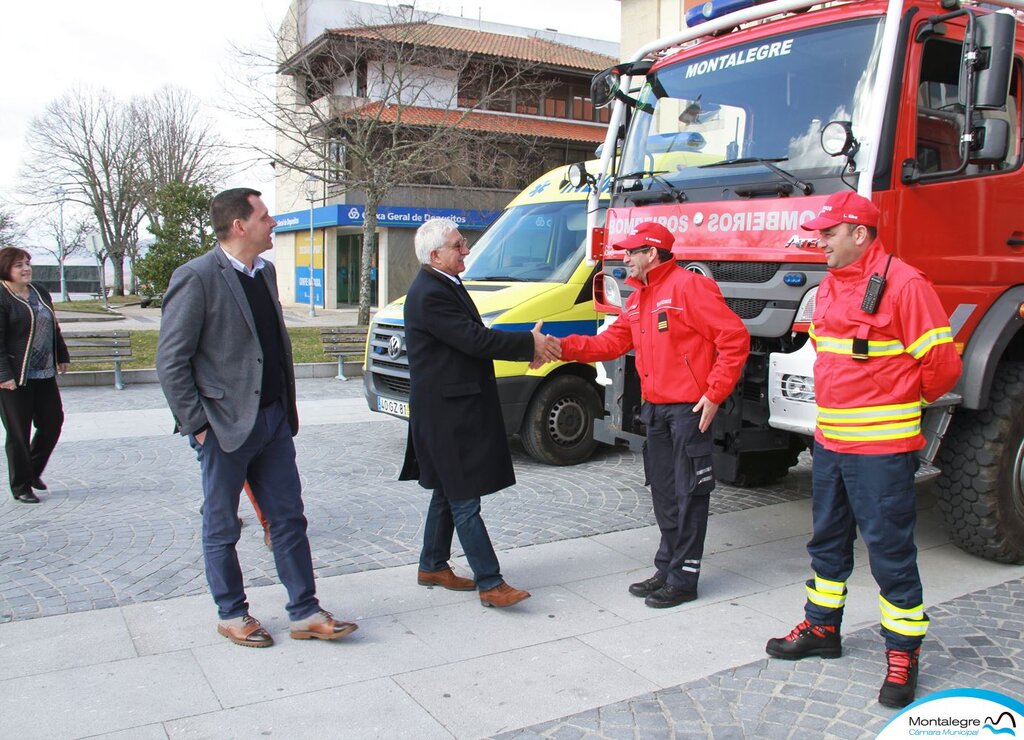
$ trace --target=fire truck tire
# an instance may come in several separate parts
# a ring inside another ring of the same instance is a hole
[[[978,411],[959,409],[955,413],[938,455],[939,465],[944,474],[937,479],[938,504],[951,537],[961,549],[989,560],[1008,563],[1024,563],[1024,363],[1002,363],[995,373],[988,408]]]
[[[531,400],[522,423],[520,438],[526,452],[533,458],[546,464],[563,466],[577,464],[589,459],[598,443],[593,439],[593,421],[602,411],[599,395],[590,381],[576,375],[567,374],[551,378],[540,387]]]

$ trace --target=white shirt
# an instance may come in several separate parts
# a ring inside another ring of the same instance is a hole
[[[254,260],[252,269],[247,268],[244,264],[224,249],[222,245],[218,244],[228,259],[231,264],[237,271],[241,272],[251,278],[255,276],[259,270],[263,268],[266,263],[264,259],[257,255]]]

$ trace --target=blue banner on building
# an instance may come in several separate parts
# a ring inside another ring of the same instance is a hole
[[[490,225],[500,214],[500,210],[475,210],[407,207],[385,205],[378,208],[377,213],[378,226],[384,228],[418,228],[424,222],[434,218],[448,218],[455,222],[461,229],[480,230]],[[359,226],[363,225],[364,206],[357,204],[338,204],[313,209],[313,228],[341,226]],[[278,224],[274,232],[289,232],[310,229],[310,214],[309,209],[282,214],[274,217]]]
[[[296,267],[296,303],[302,305],[309,305],[309,288],[310,276],[308,266],[304,267]],[[324,293],[323,268],[313,270],[313,276],[314,288],[313,299],[315,307],[324,307]]]

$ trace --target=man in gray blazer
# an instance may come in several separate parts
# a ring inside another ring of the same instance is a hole
[[[293,439],[298,430],[292,350],[277,294],[275,268],[259,256],[272,247],[272,231],[276,223],[255,189],[235,188],[216,195],[211,204],[211,220],[219,245],[175,270],[165,295],[157,356],[157,372],[179,433],[187,436],[200,461],[204,498],[202,536],[207,579],[219,612],[218,632],[239,646],[270,647],[274,640],[249,613],[236,546],[241,532],[237,512],[242,484],[248,480],[257,502],[269,521],[277,572],[287,591],[291,638],[332,640],[351,634],[358,625],[337,620],[318,603]]]

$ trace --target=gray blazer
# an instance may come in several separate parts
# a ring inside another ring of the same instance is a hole
[[[236,451],[252,433],[259,408],[263,357],[252,312],[234,268],[220,247],[216,246],[207,253],[175,269],[165,294],[157,353],[157,373],[179,433],[185,435],[196,432],[209,424],[224,452]],[[286,405],[293,437],[298,429],[292,349],[278,298],[275,267],[269,262],[260,272],[275,303],[280,325],[286,377]]]

